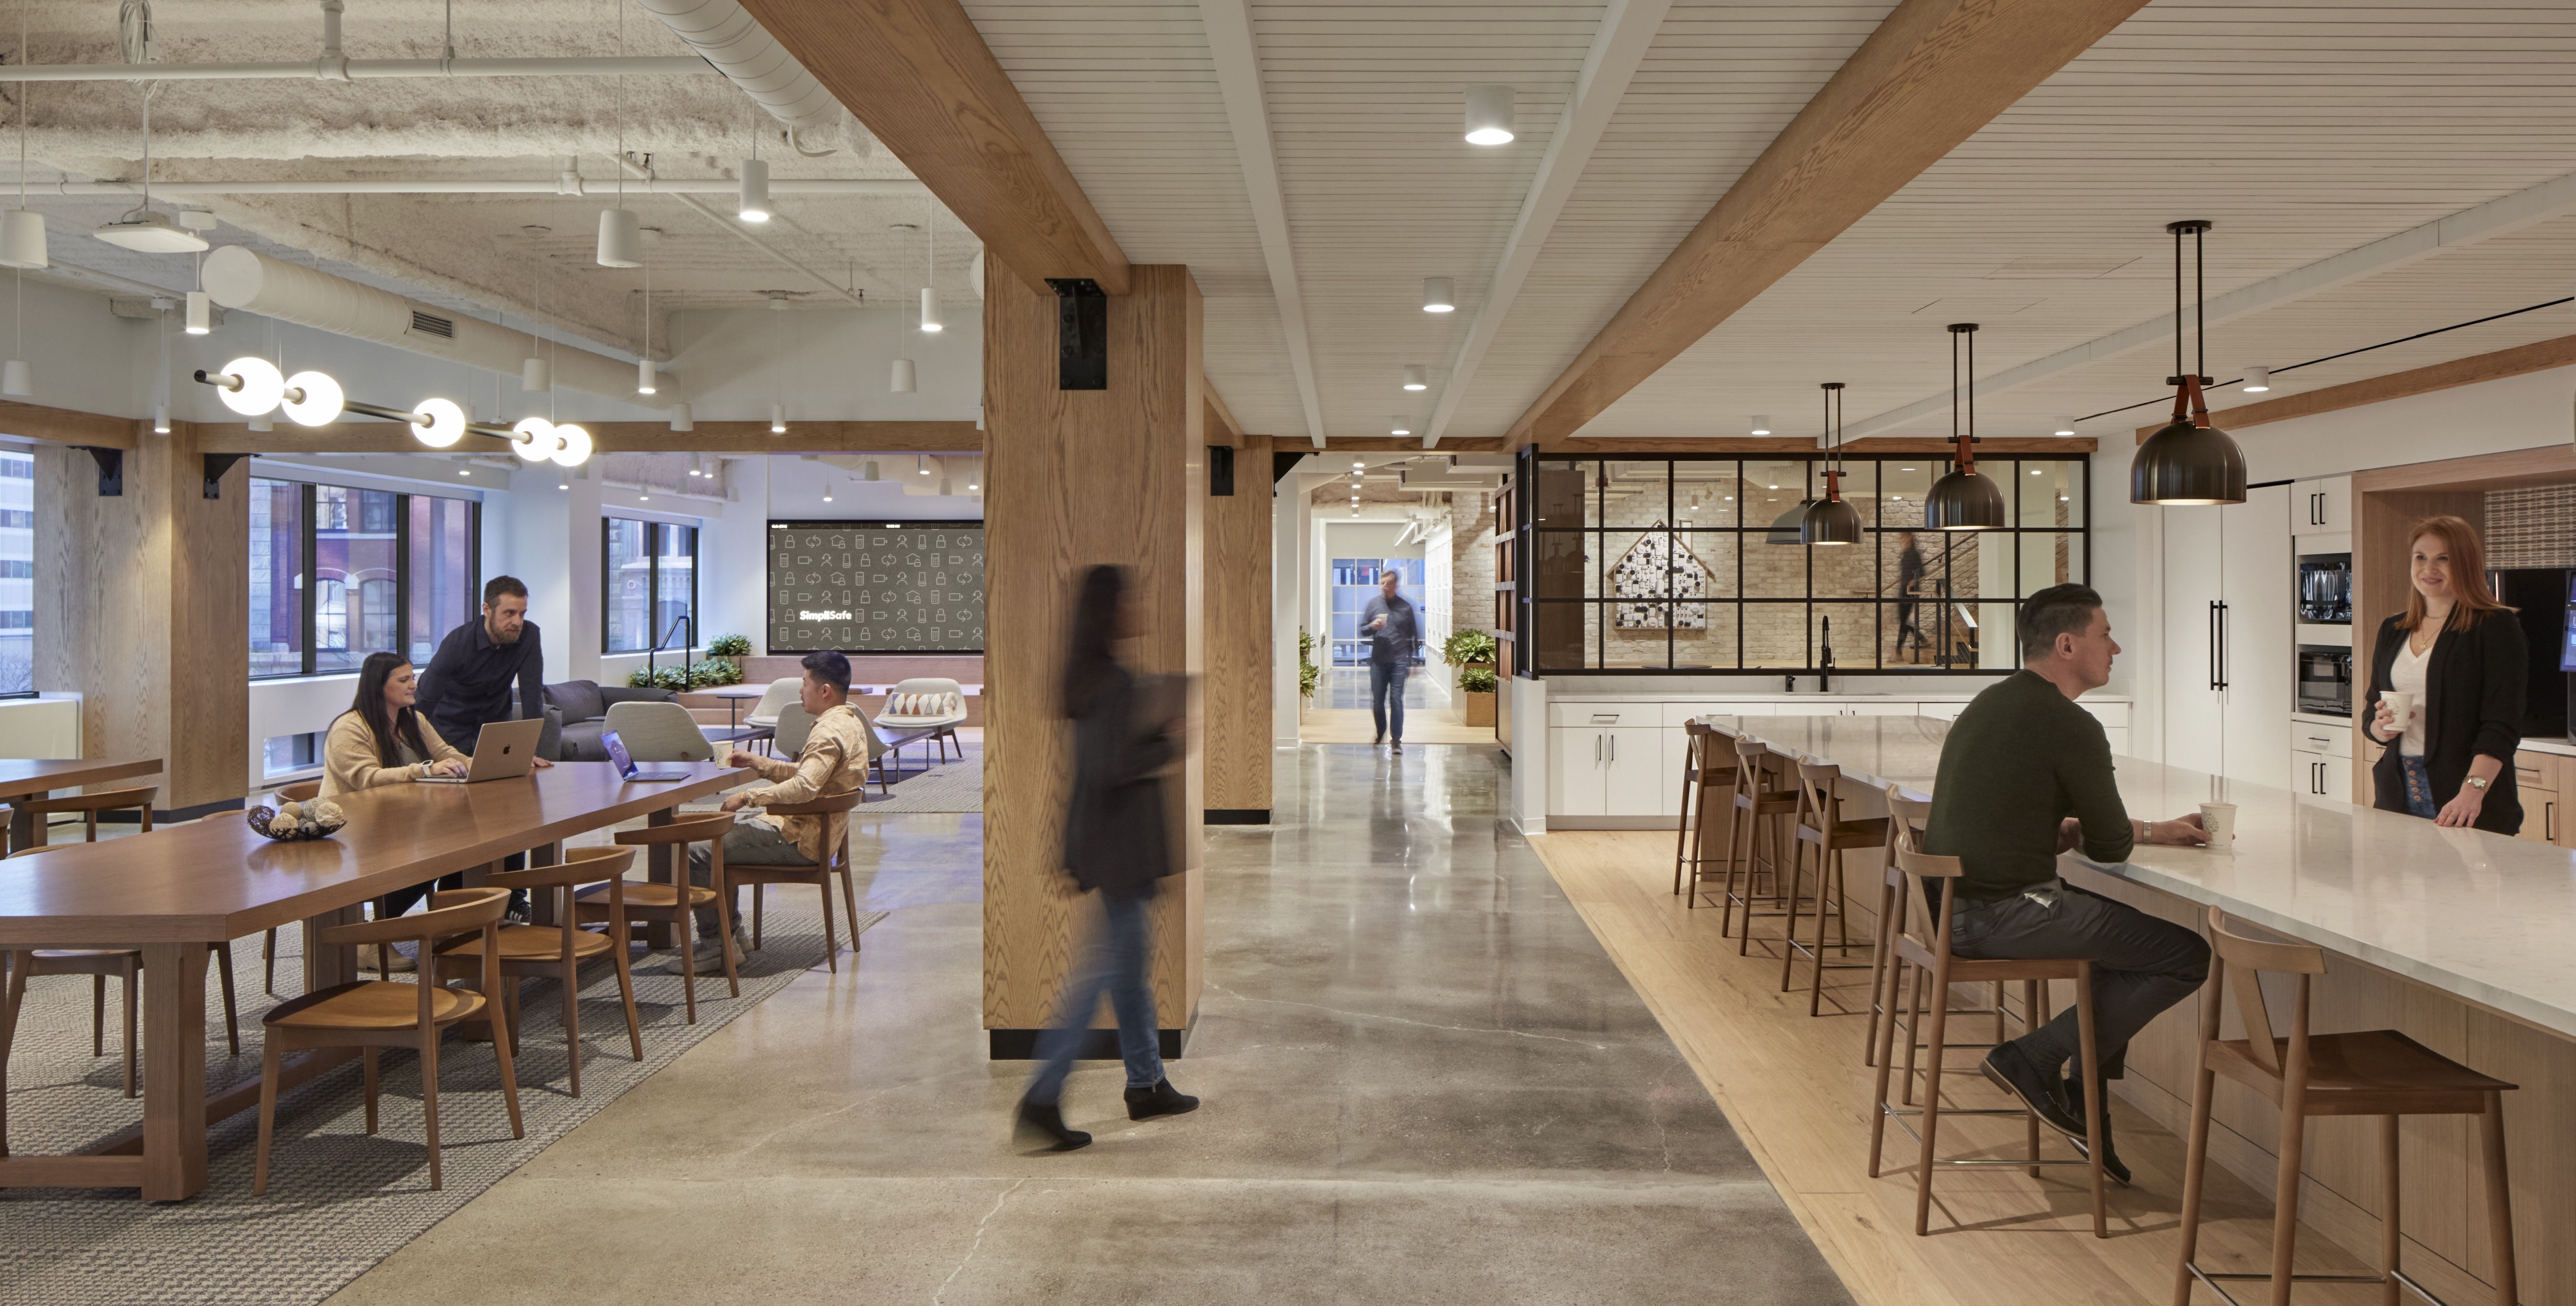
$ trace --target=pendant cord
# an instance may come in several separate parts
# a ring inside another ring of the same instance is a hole
[[[2195,378],[2205,378],[2207,374],[2205,358],[2206,346],[2205,297],[2205,227],[2193,231],[2194,269],[2194,300]]]
[[[2175,355],[2174,372],[2178,378],[2184,373],[2184,325],[2182,287],[2182,230],[2178,227],[2172,231],[2174,242],[2174,351]]]

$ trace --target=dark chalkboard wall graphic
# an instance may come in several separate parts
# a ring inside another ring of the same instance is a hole
[[[985,647],[984,530],[980,520],[915,523],[771,522],[768,534],[768,649],[773,653],[799,653],[819,650],[981,653]]]

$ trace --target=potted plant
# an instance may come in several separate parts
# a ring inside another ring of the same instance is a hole
[[[730,659],[735,670],[733,679],[720,682],[707,682],[727,684],[740,683],[744,672],[743,661],[752,651],[750,642],[746,636],[739,634],[722,634],[714,638],[706,648],[710,658]]]
[[[1495,694],[1497,687],[1497,674],[1490,666],[1469,666],[1460,675],[1460,686],[1464,696],[1464,724],[1471,726],[1491,726],[1495,724]]]
[[[653,668],[639,668],[631,672],[628,679],[628,686],[638,688],[658,688],[682,693],[690,688],[688,669],[677,666],[661,666]]]
[[[1321,668],[1312,661],[1311,655],[1315,647],[1315,639],[1301,627],[1299,634],[1299,669],[1300,719],[1302,723],[1311,707],[1313,698],[1319,685]]]
[[[686,671],[688,688],[699,689],[738,684],[743,678],[738,660],[722,657],[711,657],[689,666]]]
[[[1460,687],[1464,689],[1464,674],[1467,669],[1476,667],[1493,668],[1497,654],[1497,644],[1494,636],[1484,630],[1463,628],[1452,632],[1442,646],[1442,659],[1452,666],[1460,669]]]

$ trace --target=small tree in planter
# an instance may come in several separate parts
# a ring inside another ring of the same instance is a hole
[[[1443,644],[1442,659],[1450,665],[1461,669],[1460,686],[1465,689],[1464,671],[1468,668],[1494,666],[1498,647],[1493,635],[1480,629],[1464,628],[1453,632]],[[1490,683],[1486,692],[1492,692]]]
[[[1471,726],[1491,726],[1495,724],[1495,696],[1498,682],[1496,672],[1491,667],[1471,665],[1461,672],[1460,686],[1465,698],[1464,724]]]
[[[1314,663],[1311,657],[1316,641],[1302,627],[1299,632],[1299,686],[1301,717],[1304,710],[1310,707],[1313,698],[1319,686],[1321,668]]]

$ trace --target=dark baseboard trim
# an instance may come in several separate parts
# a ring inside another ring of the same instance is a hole
[[[1204,809],[1204,825],[1265,825],[1271,823],[1271,809]]]
[[[996,1029],[988,1030],[990,1060],[1035,1060],[1035,1048],[1042,1031],[1033,1029]],[[1118,1044],[1118,1030],[1095,1028],[1087,1031],[1076,1055],[1079,1060],[1116,1061],[1123,1059]],[[1159,1055],[1166,1060],[1178,1060],[1184,1056],[1192,1030],[1166,1028],[1158,1031]]]

